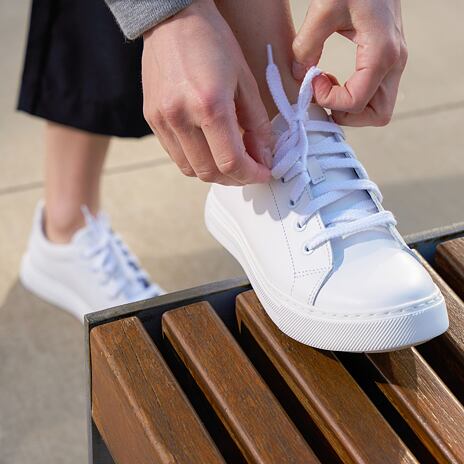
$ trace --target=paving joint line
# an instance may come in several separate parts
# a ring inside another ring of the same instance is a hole
[[[171,163],[170,157],[166,157],[147,161],[130,164],[110,167],[103,171],[103,176],[108,176],[134,171],[141,170],[148,168],[156,167]],[[26,183],[13,186],[8,186],[0,189],[0,196],[1,196],[35,190],[42,188],[44,185],[44,181],[33,181]]]
[[[460,100],[460,101],[448,103],[438,104],[430,107],[419,109],[410,110],[398,113],[392,117],[392,122],[399,121],[416,118],[422,116],[434,115],[440,113],[457,110],[464,108],[464,100]]]

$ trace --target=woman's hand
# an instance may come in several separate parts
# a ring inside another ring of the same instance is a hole
[[[259,93],[258,87],[232,31],[220,14],[212,0],[196,0],[193,4],[145,34],[142,62],[142,75],[144,95],[144,116],[173,160],[185,175],[198,177],[203,181],[234,185],[265,182],[270,181],[271,149],[272,135],[270,122]]]
[[[382,126],[390,121],[394,108],[401,76],[407,62],[407,50],[402,27],[400,0],[312,0],[303,25],[296,37],[293,44],[295,59],[293,70],[294,77],[300,81],[309,67],[317,64],[321,56],[325,40],[336,31],[354,42],[357,46],[355,72],[342,87],[334,76],[323,74],[314,80],[315,98],[318,104],[332,110],[332,115],[338,124],[353,126]]]

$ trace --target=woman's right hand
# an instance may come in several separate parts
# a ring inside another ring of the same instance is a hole
[[[198,0],[178,14],[144,34],[144,47],[142,61],[142,75],[144,98],[144,115],[152,129],[158,136],[163,146],[183,173],[188,176],[198,176],[202,181],[234,185],[269,182],[271,176],[270,168],[272,161],[271,145],[272,141],[271,126],[256,83],[235,37],[212,0]]]

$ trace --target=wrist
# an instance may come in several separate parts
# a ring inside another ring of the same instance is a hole
[[[194,0],[192,4],[183,9],[173,16],[158,24],[143,33],[143,37],[144,41],[150,38],[157,30],[161,29],[169,23],[172,23],[180,20],[184,20],[190,17],[195,16],[201,16],[220,15],[219,11],[216,6],[214,0]]]

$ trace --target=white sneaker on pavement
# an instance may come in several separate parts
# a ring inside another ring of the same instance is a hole
[[[301,88],[297,104],[292,106],[285,95],[278,71],[269,52],[270,63],[267,72],[269,87],[281,114],[272,123],[278,139],[274,156],[273,179],[270,184],[238,187],[212,186],[208,195],[205,211],[206,224],[211,233],[241,264],[267,314],[285,334],[305,344],[321,349],[360,352],[390,351],[422,343],[446,331],[448,320],[444,298],[424,268],[396,230],[393,214],[381,208],[382,196],[377,186],[369,180],[365,170],[345,141],[341,128],[330,119],[323,109],[310,103],[312,98],[312,79],[320,72],[315,68],[309,69]]]
[[[45,237],[43,224],[44,206],[41,201],[35,211],[32,229],[27,250],[23,257],[20,272],[20,280],[25,287],[43,299],[71,313],[82,321],[85,314],[99,310],[153,297],[163,293],[162,289],[150,281],[148,274],[141,268],[136,258],[129,250],[120,237],[111,230],[109,221],[105,214],[101,213],[94,218],[87,209],[82,209],[86,220],[86,226],[76,232],[69,244],[54,244]]]

